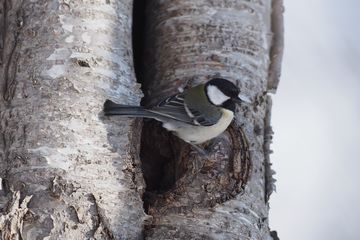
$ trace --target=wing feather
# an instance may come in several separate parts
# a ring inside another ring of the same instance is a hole
[[[169,97],[166,99],[160,102],[157,106],[153,107],[147,110],[170,118],[178,121],[193,125],[196,125],[193,120],[188,114],[186,111],[184,104],[184,98],[182,94],[182,93]]]
[[[218,108],[214,106],[209,103],[209,106],[201,106],[205,109],[200,109],[201,105],[199,102],[200,99],[197,97],[195,98],[196,102],[192,104],[185,100],[183,93],[179,93],[179,94],[169,97],[162,101],[156,106],[146,110],[178,121],[197,126],[210,126],[216,124],[221,117],[222,113]]]

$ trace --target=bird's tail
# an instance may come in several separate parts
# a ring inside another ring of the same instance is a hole
[[[133,106],[118,104],[110,100],[106,100],[104,104],[104,113],[106,116],[113,115],[119,115],[131,117],[139,117],[152,118],[157,119],[158,115],[154,113],[148,111],[142,107],[140,106]]]

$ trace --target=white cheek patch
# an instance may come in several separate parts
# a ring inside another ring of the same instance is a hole
[[[219,90],[216,86],[212,85],[209,85],[207,88],[207,94],[209,98],[210,101],[215,105],[221,105],[231,97],[226,96],[221,90]]]

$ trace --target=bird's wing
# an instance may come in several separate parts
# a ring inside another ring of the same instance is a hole
[[[195,123],[193,119],[189,114],[188,114],[185,108],[185,106],[184,97],[182,93],[180,93],[169,97],[162,101],[157,105],[147,110],[148,111],[176,120],[182,122],[193,125],[200,125]]]
[[[198,101],[198,102],[189,103],[189,101],[186,101],[184,94],[180,93],[180,94],[175,95],[168,98],[159,103],[158,105],[148,110],[149,111],[165,116],[178,121],[197,126],[210,126],[216,124],[221,117],[222,113],[217,107],[213,106],[209,103],[209,106],[202,106],[199,104],[200,98],[195,97],[193,100]]]
[[[214,116],[212,113],[212,115],[204,113],[204,111],[197,110],[193,108],[189,107],[187,107],[189,112],[191,112],[192,118],[195,124],[198,125],[205,126],[209,126],[213,125],[217,123],[221,117],[221,112],[216,112],[216,114]]]

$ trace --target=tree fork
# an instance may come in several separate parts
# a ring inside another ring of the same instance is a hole
[[[207,239],[211,238],[244,239],[267,239],[270,235],[268,223],[268,198],[272,191],[273,181],[269,158],[271,137],[270,117],[271,99],[266,92],[275,92],[280,71],[282,48],[282,0],[223,1],[159,0],[146,1],[136,0],[132,10],[132,1],[53,1],[5,0],[0,3],[0,94],[0,175],[1,179],[0,200],[1,207],[0,230],[3,238],[30,239],[49,237],[56,239],[138,239],[144,237],[151,239]],[[186,144],[161,128],[157,122],[145,122],[140,136],[142,121],[115,117],[110,119],[102,115],[102,104],[106,98],[125,104],[138,105],[142,94],[135,80],[135,73],[145,95],[141,104],[149,105],[184,88],[205,82],[214,77],[222,77],[238,83],[244,94],[254,101],[254,106],[238,108],[235,121],[224,135],[202,146],[210,151],[210,159],[202,159]],[[143,202],[146,210],[152,217],[145,216]]]

